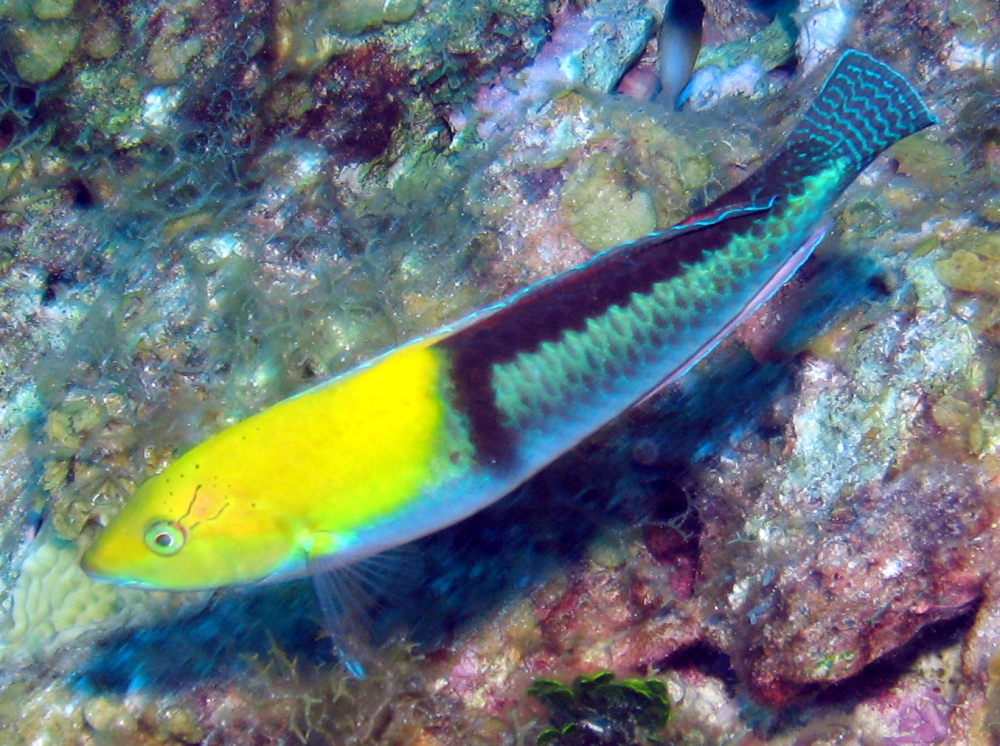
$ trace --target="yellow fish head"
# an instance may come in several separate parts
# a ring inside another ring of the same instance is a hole
[[[294,565],[298,554],[294,532],[269,505],[252,495],[237,495],[207,475],[185,470],[183,459],[156,476],[146,481],[82,557],[81,566],[88,575],[96,579],[128,587],[161,590],[202,590],[263,580]]]

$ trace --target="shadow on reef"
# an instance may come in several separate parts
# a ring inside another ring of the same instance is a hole
[[[856,674],[819,691],[810,699],[780,711],[772,711],[756,705],[749,705],[743,709],[743,720],[756,730],[760,736],[769,740],[807,728],[819,738],[822,734],[836,733],[841,727],[838,715],[849,715],[857,705],[890,692],[898,685],[905,674],[913,669],[920,657],[952,646],[964,639],[974,623],[976,613],[974,609],[958,617],[930,625],[900,648],[868,665]],[[929,697],[928,692],[919,692],[918,696]],[[927,716],[921,712],[921,719]]]
[[[305,580],[240,592],[223,592],[205,609],[197,614],[139,628],[117,631],[100,642],[92,659],[80,672],[81,682],[88,689],[123,692],[136,689],[170,690],[183,685],[215,679],[232,679],[255,668],[257,659],[263,660],[279,650],[289,658],[300,658],[304,664],[321,665],[332,660],[331,646],[319,644],[321,633],[310,592],[312,587]]]
[[[420,570],[403,574],[370,614],[372,638],[378,643],[403,637],[430,649],[489,619],[496,610],[537,585],[556,569],[581,559],[591,541],[601,533],[639,525],[645,520],[678,521],[693,514],[683,489],[677,486],[691,463],[714,452],[750,427],[769,437],[780,437],[781,430],[766,415],[792,382],[792,368],[784,361],[761,364],[739,346],[731,345],[716,355],[712,364],[685,379],[683,391],[663,395],[567,454],[509,497],[458,524],[404,548],[406,565]],[[309,580],[302,580],[247,589],[221,591],[204,611],[188,617],[115,633],[102,640],[81,675],[81,686],[98,690],[171,689],[189,683],[230,679],[259,666],[276,653],[295,659],[300,670],[330,665],[334,657]],[[870,261],[818,259],[780,302],[794,307],[794,321],[783,333],[775,348],[780,355],[790,356],[831,322],[842,309],[885,293],[885,284],[873,271]]]

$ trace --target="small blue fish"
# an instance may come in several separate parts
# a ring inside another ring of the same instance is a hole
[[[702,29],[704,7],[699,0],[668,0],[665,7],[658,37],[658,68],[663,98],[669,106],[679,109],[681,105],[681,94],[688,83],[701,47]]]

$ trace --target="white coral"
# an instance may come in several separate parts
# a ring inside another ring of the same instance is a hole
[[[35,541],[24,560],[18,578],[5,603],[6,619],[0,619],[0,661],[24,663],[46,658],[85,633],[101,630],[109,631],[172,612],[182,605],[202,605],[207,597],[203,594],[176,594],[125,589],[91,580],[81,570],[78,563],[80,551],[76,544],[42,533]]]
[[[841,48],[849,28],[852,12],[849,0],[801,0],[796,15],[800,30],[796,48],[802,74],[807,76]]]

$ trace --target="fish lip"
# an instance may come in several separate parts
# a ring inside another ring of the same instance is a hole
[[[88,549],[82,556],[79,561],[79,565],[82,571],[91,579],[102,580],[103,578],[100,573],[93,568],[91,553]]]
[[[98,578],[101,580],[129,590],[157,590],[154,586],[142,583],[140,581],[103,578]]]
[[[84,574],[92,580],[107,583],[129,589],[155,590],[152,586],[145,584],[138,580],[117,578],[101,571],[93,567],[93,562],[89,551],[84,553],[80,560],[79,565]]]
[[[105,574],[84,568],[83,571],[91,580],[107,583],[123,588],[130,589],[153,590],[153,587],[140,581],[116,578]]]

